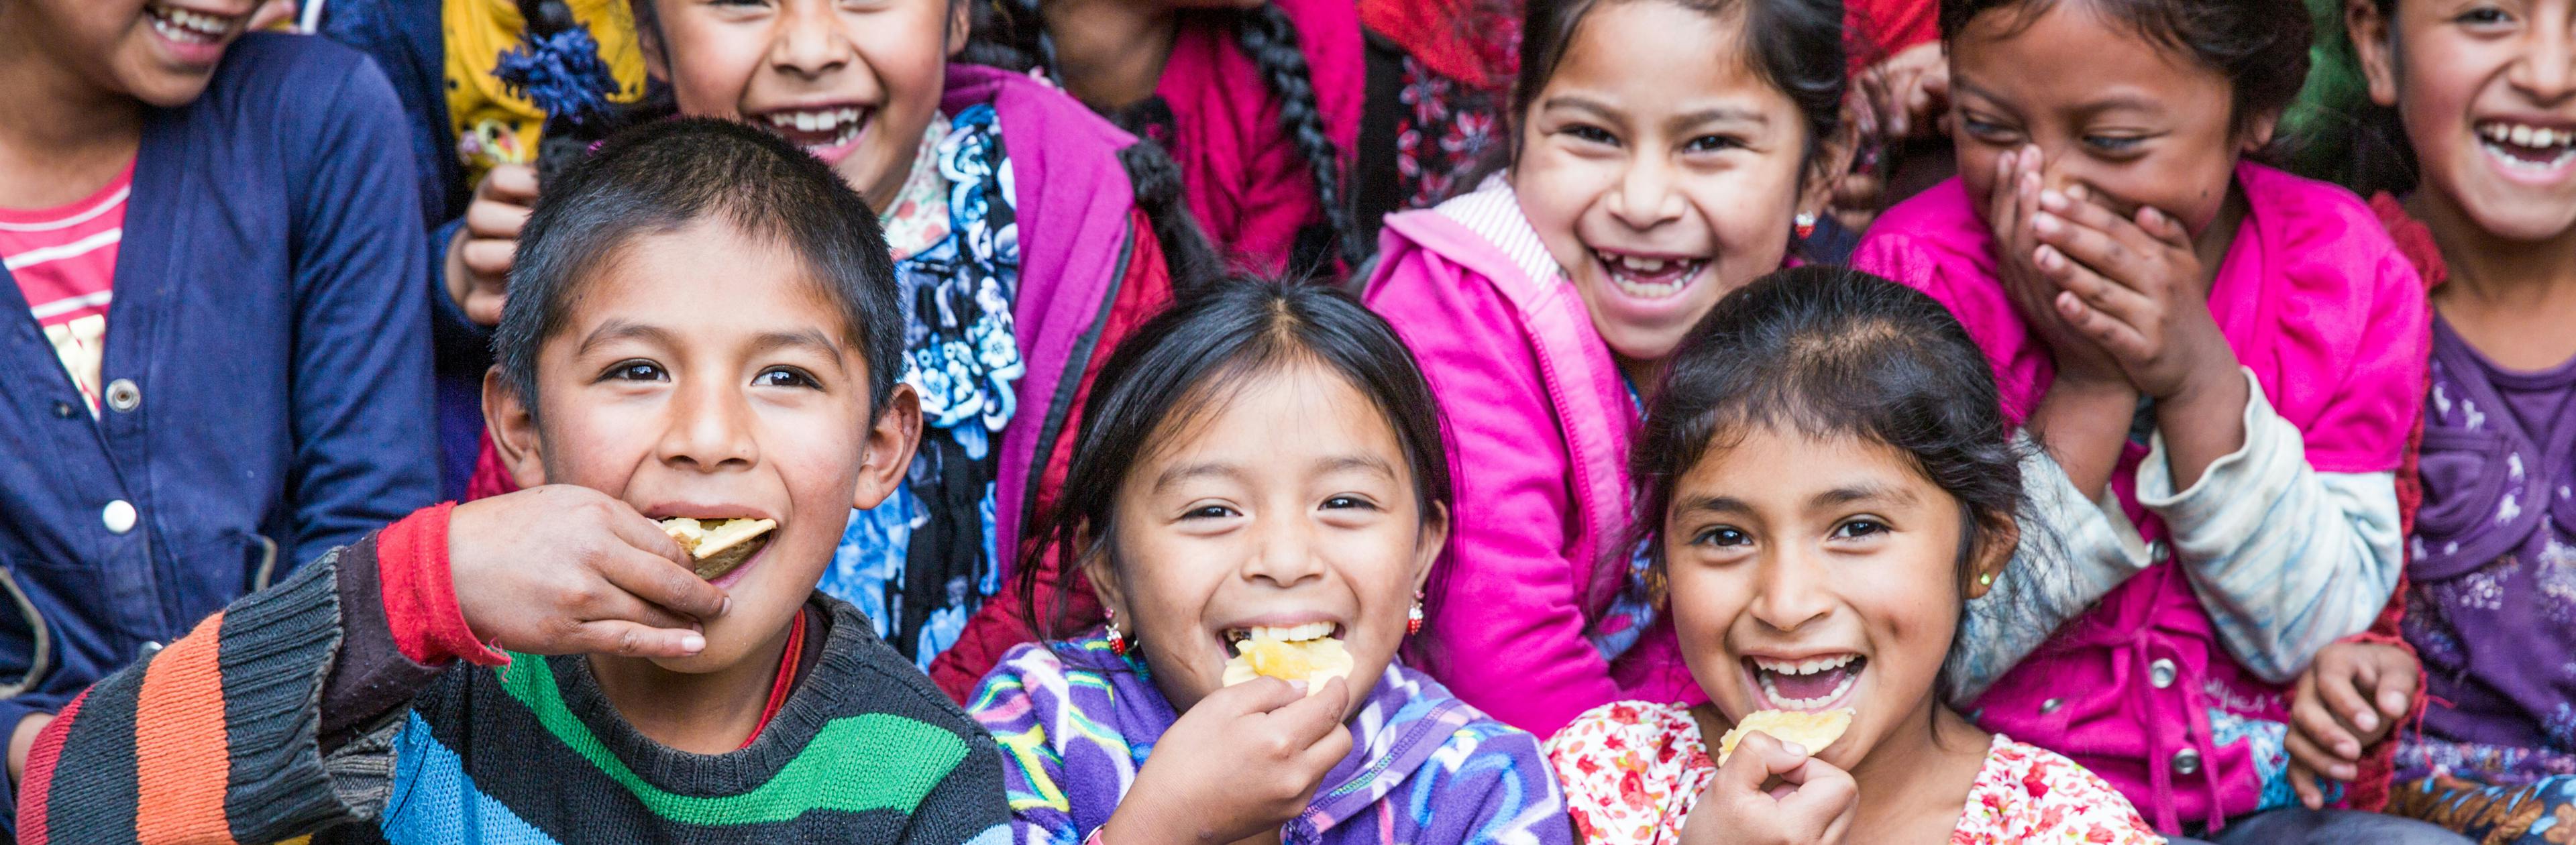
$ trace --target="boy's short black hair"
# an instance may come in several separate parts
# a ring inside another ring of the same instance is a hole
[[[825,296],[839,305],[848,339],[865,356],[872,413],[882,413],[900,368],[904,329],[892,259],[873,210],[829,166],[773,134],[738,123],[711,118],[675,118],[642,125],[613,135],[586,157],[546,183],[516,246],[503,317],[493,339],[496,362],[507,383],[533,408],[535,404],[537,359],[542,341],[563,329],[582,282],[634,238],[672,232],[702,220],[718,217],[749,236],[776,244],[800,258]]]

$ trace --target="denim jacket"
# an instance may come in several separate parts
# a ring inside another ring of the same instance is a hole
[[[312,558],[431,502],[436,495],[427,306],[416,285],[426,261],[411,158],[394,153],[410,143],[391,86],[364,55],[318,38],[256,33],[234,43],[203,95],[188,105],[147,111],[118,253],[101,378],[108,396],[93,419],[13,279],[0,269],[0,731],[32,711],[55,712],[86,686],[187,631],[194,622]]]

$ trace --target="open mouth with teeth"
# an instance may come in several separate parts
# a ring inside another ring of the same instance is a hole
[[[1284,627],[1260,626],[1225,630],[1224,637],[1234,656],[1226,662],[1222,685],[1233,686],[1262,676],[1307,683],[1306,695],[1314,695],[1332,677],[1348,678],[1355,664],[1338,637],[1339,627],[1331,622],[1316,622]]]
[[[1808,711],[1822,710],[1839,704],[1848,697],[1857,679],[1866,668],[1867,659],[1855,653],[1798,660],[1782,660],[1748,657],[1743,660],[1748,672],[1753,675],[1770,707],[1787,710]]]
[[[146,5],[145,11],[155,31],[166,39],[183,44],[208,44],[219,43],[236,32],[243,24],[245,18],[211,15],[156,3]]]
[[[791,142],[819,155],[848,145],[858,137],[872,116],[873,109],[855,106],[829,106],[821,107],[783,109],[762,113],[759,117],[769,128]]]
[[[1676,295],[1689,286],[1710,262],[1704,258],[1653,257],[1596,250],[1591,251],[1609,279],[1625,293],[1639,298],[1656,299]]]
[[[693,572],[702,579],[713,581],[739,569],[770,542],[776,523],[768,519],[734,518],[699,519],[687,517],[672,517],[658,522],[664,532],[677,541],[693,560]]]
[[[2552,127],[2501,121],[2484,121],[2475,126],[2483,147],[2494,157],[2509,168],[2538,171],[2550,170],[2566,164],[2576,156],[2576,126]]]

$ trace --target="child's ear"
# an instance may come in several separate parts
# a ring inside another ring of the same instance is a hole
[[[905,481],[920,435],[922,420],[918,394],[909,384],[897,383],[889,394],[886,406],[877,416],[869,431],[863,447],[860,478],[855,491],[853,506],[862,510],[875,507]]]
[[[672,78],[667,57],[657,27],[636,27],[637,47],[642,56],[648,78],[668,82]],[[634,3],[649,4],[656,0],[633,0]]]
[[[2374,103],[2383,107],[2394,107],[2398,101],[2392,36],[2394,23],[2380,14],[2375,0],[2347,0],[2345,7],[2345,20],[2349,37],[2367,82],[2369,96]]]
[[[2000,578],[2018,548],[2020,537],[2017,519],[2005,518],[1983,526],[1984,536],[1975,552],[1974,571],[1966,590],[1966,598],[1971,599],[1981,598],[1990,591],[1994,581]]]
[[[1080,532],[1082,546],[1080,571],[1102,605],[1116,618],[1124,618],[1129,620],[1124,630],[1130,638],[1134,637],[1134,619],[1125,601],[1124,587],[1106,551],[1107,544],[1092,537],[1087,523]]]
[[[1840,128],[1831,136],[1823,139],[1806,163],[1806,170],[1801,181],[1795,213],[1821,216],[1826,213],[1830,197],[1838,180],[1849,171],[1858,146],[1859,134],[1858,121],[1849,119],[1847,115]]]
[[[499,366],[487,370],[483,386],[483,404],[486,428],[497,454],[519,488],[528,488],[547,484],[540,430],[534,419],[534,407],[504,377]]]
[[[2246,126],[2241,144],[2241,148],[2245,154],[2252,154],[2260,151],[2272,141],[2282,116],[2281,112],[2276,110],[2257,117]]]
[[[1413,563],[1412,582],[1417,593],[1425,588],[1433,566],[1440,554],[1445,550],[1452,526],[1448,507],[1435,503],[1431,506],[1433,512],[1425,516],[1417,542],[1417,549]]]
[[[953,59],[961,53],[967,44],[971,33],[970,3],[966,0],[951,0],[949,21],[946,30],[946,55]]]

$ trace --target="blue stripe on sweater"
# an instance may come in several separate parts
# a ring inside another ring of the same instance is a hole
[[[555,840],[521,819],[499,801],[479,791],[464,770],[461,757],[435,739],[431,726],[415,712],[407,714],[407,724],[396,739],[396,770],[393,794],[380,821],[381,830],[391,845],[445,845],[449,843],[472,842],[490,845],[558,845]]]

